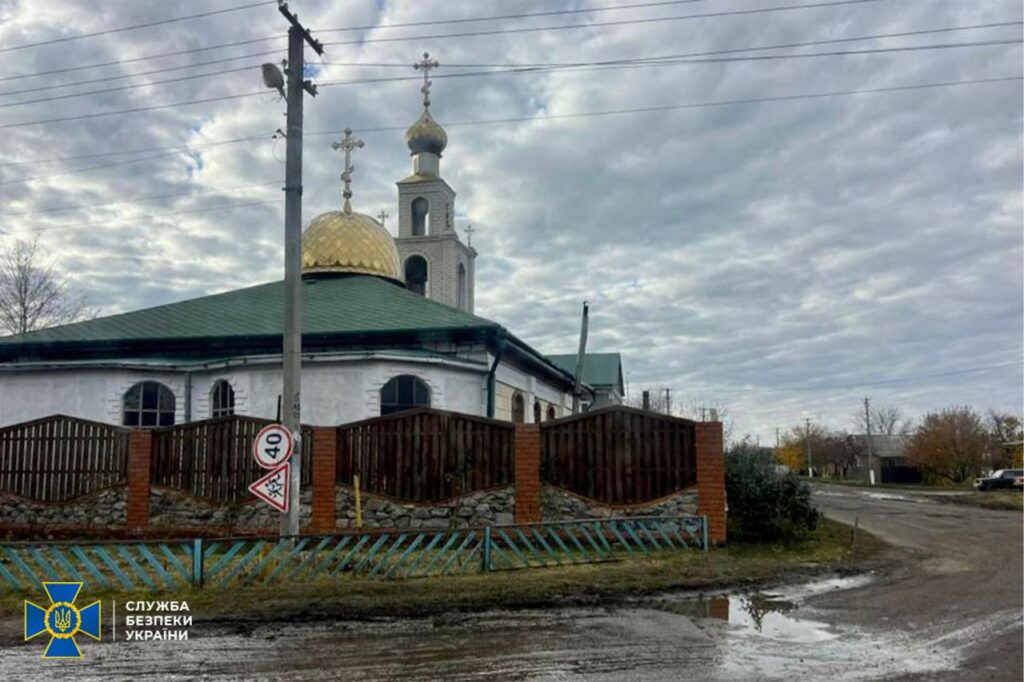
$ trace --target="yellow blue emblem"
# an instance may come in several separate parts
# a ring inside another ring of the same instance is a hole
[[[43,586],[51,602],[47,609],[26,600],[24,604],[24,636],[26,641],[47,632],[51,638],[42,658],[81,658],[82,654],[75,640],[75,635],[81,633],[100,641],[101,605],[99,599],[79,610],[75,605],[75,600],[83,586],[83,582],[44,582]]]

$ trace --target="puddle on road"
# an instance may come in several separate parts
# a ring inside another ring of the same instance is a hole
[[[90,646],[88,668],[57,663],[47,672],[58,678],[66,672],[100,679],[154,676],[159,679],[185,679],[207,676],[272,679],[402,680],[419,679],[470,680],[485,676],[511,680],[675,680],[679,679],[724,680],[772,679],[845,681],[879,679],[906,673],[950,669],[959,659],[953,647],[917,632],[918,640],[903,632],[876,630],[870,632],[835,622],[841,612],[818,610],[808,600],[825,593],[862,588],[871,582],[870,576],[831,578],[767,591],[741,594],[668,594],[636,601],[620,608],[572,608],[456,614],[429,619],[258,625],[247,631],[196,632],[186,647],[174,642],[144,645],[121,643]],[[0,679],[32,679],[38,671],[38,650],[27,646],[0,650]]]

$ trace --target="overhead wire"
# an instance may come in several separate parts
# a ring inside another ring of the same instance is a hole
[[[249,4],[178,17],[167,18],[134,25],[108,29],[70,36],[64,36],[57,38],[0,48],[0,53],[8,52],[30,48],[46,46],[89,38],[125,32],[175,23],[245,10],[269,4],[276,4],[277,0],[260,0],[262,1]]]
[[[1001,77],[939,82],[875,88],[738,99],[598,111],[516,117],[445,123],[446,127],[469,126],[570,119],[703,108],[812,99],[928,89],[969,85],[1019,81],[1024,80],[1024,76],[1006,76]],[[84,169],[76,169],[45,175],[14,179],[0,182],[0,186],[15,184],[103,168],[129,164],[173,155],[182,148],[171,148],[175,150],[149,157],[109,163]],[[359,128],[356,132],[362,134],[405,130],[407,126]],[[343,131],[333,131],[304,132],[305,136],[335,135]]]

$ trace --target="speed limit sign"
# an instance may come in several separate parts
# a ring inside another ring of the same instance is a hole
[[[286,462],[292,454],[294,445],[292,434],[281,424],[269,424],[261,429],[257,435],[253,447],[253,454],[258,465],[265,469],[276,469]]]

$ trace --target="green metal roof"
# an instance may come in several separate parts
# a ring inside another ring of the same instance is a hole
[[[582,381],[593,386],[619,386],[621,373],[621,355],[617,353],[586,353],[584,359]],[[548,359],[557,366],[572,375],[575,371],[577,354],[569,354],[547,355]]]
[[[14,336],[0,338],[0,345],[73,342],[197,339],[281,335],[283,326],[284,282],[278,281],[242,289]],[[404,331],[498,328],[496,323],[433,301],[377,277],[365,276],[305,278],[303,284],[303,335]]]

